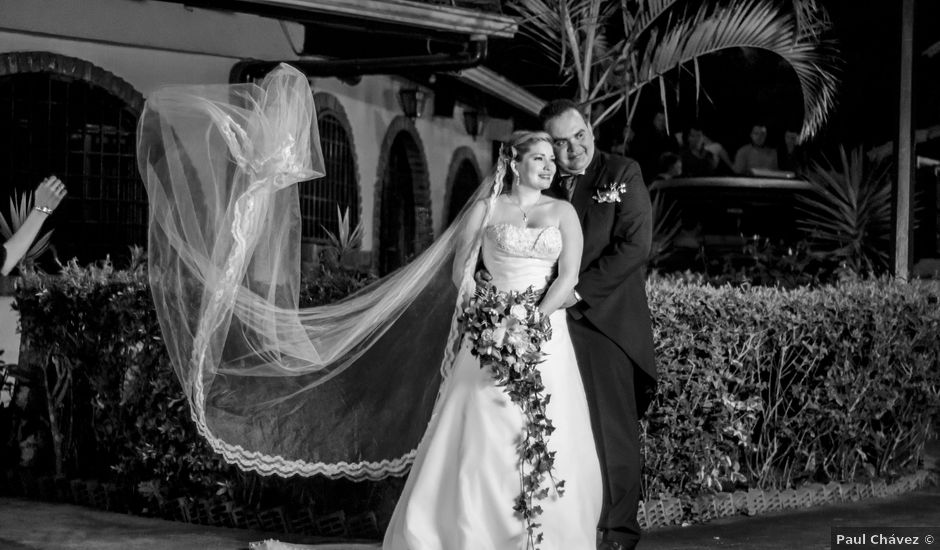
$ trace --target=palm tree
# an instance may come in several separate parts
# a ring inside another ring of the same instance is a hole
[[[752,48],[775,53],[791,65],[800,83],[804,102],[803,139],[813,136],[824,123],[834,103],[836,87],[834,48],[820,36],[829,26],[827,16],[814,0],[791,0],[791,9],[785,11],[779,0],[703,0],[699,2],[676,0],[510,0],[507,5],[523,17],[522,32],[534,41],[577,87],[576,99],[593,113],[592,122],[595,126],[622,108],[626,110],[628,123],[633,118],[637,95],[650,84],[657,84],[665,107],[666,77],[677,70],[694,75],[697,101],[701,90],[699,60],[705,56],[727,49]]]

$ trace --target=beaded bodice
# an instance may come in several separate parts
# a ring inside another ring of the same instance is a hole
[[[502,290],[523,290],[529,286],[542,289],[554,275],[556,263],[562,249],[562,238],[560,230],[556,226],[536,227],[525,227],[509,224],[495,224],[486,227],[482,247],[483,261],[492,278],[492,283]]]

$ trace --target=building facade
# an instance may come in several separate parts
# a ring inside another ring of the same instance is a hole
[[[514,35],[515,21],[497,13],[405,0],[273,0],[239,2],[236,8],[223,8],[226,3],[149,0],[0,0],[0,213],[7,215],[7,197],[32,190],[43,177],[54,173],[66,183],[69,195],[49,222],[54,229],[52,242],[61,261],[76,257],[83,262],[126,256],[130,245],[146,246],[147,199],[135,159],[135,129],[146,96],[166,85],[229,83],[241,65],[251,60],[299,63],[327,59],[343,61],[343,51],[361,57],[364,43],[374,39],[373,49],[381,55],[385,41],[399,36],[448,43]],[[332,76],[321,71],[310,75],[327,173],[325,178],[300,184],[305,261],[316,259],[317,247],[326,243],[327,231],[337,232],[338,211],[348,211],[352,224],[363,225],[362,260],[384,274],[403,264],[441,233],[492,165],[494,144],[511,133],[516,119],[532,120],[542,101],[482,66],[440,71],[403,67],[392,59],[386,72],[380,65],[357,75],[349,66]],[[428,98],[419,113],[405,113],[402,89]],[[489,112],[485,125],[470,127],[466,115]],[[328,59],[316,51],[320,41],[332,45]],[[3,333],[11,332],[9,317],[3,317]],[[385,30],[371,36],[372,27]]]

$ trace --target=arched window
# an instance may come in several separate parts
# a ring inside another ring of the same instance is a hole
[[[379,261],[379,273],[385,275],[406,264],[419,252],[419,245],[417,241],[415,196],[414,195],[415,164],[417,156],[417,145],[408,133],[402,131],[394,140],[388,155],[388,169],[383,188],[381,206],[381,226]]]
[[[406,264],[428,247],[433,240],[432,215],[428,166],[423,143],[412,120],[404,116],[399,116],[392,121],[388,128],[380,150],[378,177],[375,199],[375,222],[373,228],[377,254],[373,257],[374,264],[380,275],[385,275]]]
[[[337,100],[326,94],[317,94],[314,99],[318,109],[318,127],[325,166],[326,175],[322,178],[304,182],[300,185],[300,200],[302,219],[302,237],[305,242],[324,244],[328,242],[327,230],[338,236],[339,215],[337,205],[342,213],[349,212],[349,230],[356,228],[360,218],[357,167],[355,152],[350,135],[349,124]]]
[[[464,207],[479,185],[481,180],[479,173],[474,163],[471,159],[462,159],[458,166],[451,185],[450,197],[448,207],[448,214],[447,225],[453,222],[456,217]]]
[[[74,256],[83,261],[99,260],[109,254],[114,258],[127,257],[129,245],[146,246],[147,208],[146,192],[137,172],[135,136],[138,113],[121,98],[94,83],[73,76],[48,72],[30,72],[0,75],[0,208],[6,216],[9,195],[31,191],[46,176],[54,174],[64,181],[68,190],[68,197],[47,224],[55,229],[52,241],[62,262]]]

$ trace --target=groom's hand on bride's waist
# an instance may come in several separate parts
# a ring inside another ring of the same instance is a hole
[[[486,269],[480,269],[475,273],[474,278],[477,287],[485,287],[491,285],[492,277]]]
[[[580,295],[578,294],[576,290],[572,290],[569,296],[564,303],[562,307],[566,309],[574,306],[578,304],[582,300]]]

